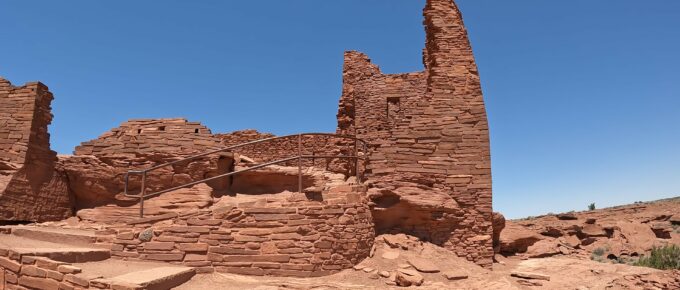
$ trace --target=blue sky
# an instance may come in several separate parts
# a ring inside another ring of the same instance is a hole
[[[423,0],[170,1],[1,1],[0,7],[0,75],[17,84],[38,80],[48,85],[57,98],[53,103],[52,148],[61,153],[70,153],[78,143],[94,138],[129,118],[183,117],[202,122],[217,133],[249,128],[281,134],[303,131],[335,131],[337,103],[341,92],[342,55],[345,50],[365,51],[387,74],[422,70],[421,53],[425,41],[422,25]],[[680,195],[680,1],[582,0],[560,1],[459,0],[480,69],[491,128],[495,209],[513,218],[544,213],[583,209],[593,201],[599,207]]]

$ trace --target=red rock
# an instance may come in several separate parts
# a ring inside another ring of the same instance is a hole
[[[0,139],[0,206],[0,221],[37,221],[37,222],[66,219],[72,215],[73,204],[70,195],[66,177],[57,167],[57,154],[50,149],[48,126],[52,120],[50,105],[53,99],[53,95],[46,86],[39,82],[29,83],[23,86],[15,87],[7,80],[0,78]]]
[[[500,252],[507,254],[523,253],[527,251],[528,247],[534,244],[539,241],[545,239],[536,233],[526,229],[520,226],[513,223],[508,222],[505,228],[501,234],[500,241],[501,247]]]

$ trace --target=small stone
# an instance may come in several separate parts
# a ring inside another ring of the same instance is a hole
[[[519,284],[525,286],[543,286],[543,284],[541,282],[526,280],[521,279],[516,282]]]
[[[467,277],[469,276],[465,273],[460,271],[447,271],[442,273],[445,278],[449,280],[461,280],[469,278]]]
[[[366,267],[362,265],[357,265],[353,266],[353,269],[357,271],[358,271],[362,270]]]
[[[390,275],[391,274],[387,271],[380,271],[379,274],[381,277],[388,278]]]
[[[374,271],[374,269],[370,267],[366,267],[362,269],[364,272],[369,273]]]
[[[424,281],[424,277],[414,270],[406,269],[397,270],[395,279],[398,286],[406,287],[413,286],[418,286],[422,285]]]
[[[138,239],[143,242],[148,242],[152,240],[153,236],[153,230],[152,228],[148,228],[143,231],[139,233]]]
[[[511,273],[511,276],[520,278],[541,280],[550,281],[550,277],[551,276],[542,274],[529,272],[523,272],[515,271]]]

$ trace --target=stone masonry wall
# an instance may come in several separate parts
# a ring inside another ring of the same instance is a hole
[[[259,163],[269,162],[295,156],[298,154],[298,136],[280,139],[245,146],[234,150],[240,154],[249,157]],[[330,136],[311,135],[302,137],[302,151],[303,155],[328,155],[332,156],[343,155],[353,155],[354,143],[346,139]],[[260,133],[254,130],[246,130],[223,134],[215,135],[222,140],[223,146],[231,146],[262,139],[275,137],[275,135],[267,133]],[[317,159],[303,159],[303,167],[313,166],[339,172],[341,171],[334,165],[339,161],[334,159],[319,158]],[[297,166],[297,160],[288,162],[281,164],[287,166]],[[363,152],[362,148],[358,149]]]
[[[173,119],[147,119],[131,120],[126,122],[106,133],[96,139],[83,143],[75,149],[75,155],[86,155],[105,156],[109,155],[170,153],[175,154],[186,153],[201,153],[210,149],[215,149],[219,147],[219,140],[213,136],[209,129],[197,122],[191,122],[181,118]]]
[[[89,279],[78,275],[82,270],[69,263],[57,261],[44,257],[31,256],[0,249],[0,289],[12,290],[39,289],[127,289],[125,284],[111,283],[111,281],[97,278]]]
[[[261,199],[255,202],[217,205],[211,210],[201,210],[184,214],[168,222],[158,223],[158,219],[147,219],[131,222],[133,226],[119,229],[112,247],[112,255],[119,258],[161,261],[196,267],[199,272],[210,272],[215,271],[239,274],[306,277],[327,275],[354,266],[369,255],[375,235],[363,186],[344,185],[335,187],[323,193],[323,201],[310,200],[303,194],[295,194],[276,200]]]
[[[0,221],[35,221],[58,220],[72,215],[72,199],[69,193],[64,174],[55,170],[57,158],[56,153],[50,149],[48,127],[52,120],[50,106],[53,96],[45,85],[36,82],[17,87],[0,77]]]
[[[460,12],[453,0],[428,0],[424,10],[426,35],[426,47],[424,51],[424,72],[393,75],[385,75],[363,54],[356,52],[345,53],[343,92],[338,113],[338,134],[355,134],[371,143],[370,161],[367,170],[374,218],[378,232],[406,232],[441,245],[483,266],[489,267],[492,262],[492,226],[490,153],[488,125],[477,68]]]

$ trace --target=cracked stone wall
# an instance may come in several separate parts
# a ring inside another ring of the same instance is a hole
[[[29,83],[23,86],[14,86],[7,80],[0,78],[0,221],[35,221],[56,220],[69,217],[72,213],[72,201],[64,174],[55,170],[57,158],[56,152],[50,150],[48,127],[52,120],[50,107],[53,96],[45,85],[38,82]]]
[[[343,74],[343,90],[338,113],[338,133],[355,135],[370,142],[371,151],[368,174],[369,191],[374,220],[378,232],[405,232],[444,246],[459,255],[486,267],[492,265],[492,196],[488,124],[477,67],[459,9],[452,0],[428,0],[424,12],[426,36],[426,45],[423,54],[425,71],[405,74],[385,74],[364,54],[352,51],[346,53]]]

